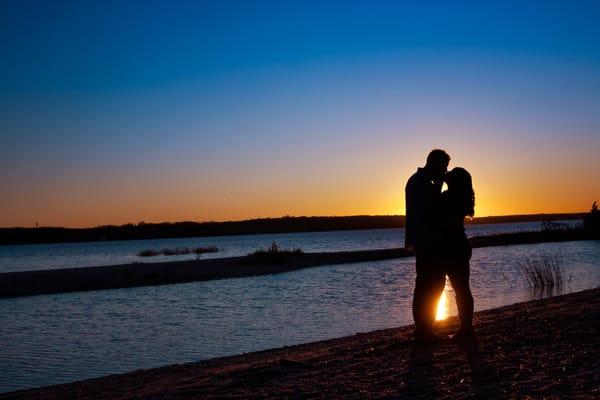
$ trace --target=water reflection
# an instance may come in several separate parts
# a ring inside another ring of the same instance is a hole
[[[529,288],[529,299],[533,300],[537,300],[555,296],[559,296],[563,294],[571,292],[569,284],[566,288],[562,286],[551,288],[550,287],[544,288]]]
[[[202,259],[239,256],[247,254],[259,248],[268,248],[274,241],[284,248],[301,248],[306,252],[322,252],[396,248],[404,244],[404,229],[374,229],[376,230],[319,232],[233,236],[115,241],[27,245],[16,245],[0,246],[0,272],[79,267],[121,264],[136,262],[156,262],[195,259],[195,254],[175,256],[138,257],[137,253],[146,249],[183,248],[206,247],[215,246],[221,250],[217,253],[209,253],[202,255]],[[467,225],[466,230],[469,237],[500,233],[541,230],[539,222],[524,222],[520,223],[486,224]],[[574,226],[578,221],[563,221]]]
[[[313,268],[281,274],[203,282],[6,299],[0,301],[0,392],[71,381],[138,369],[154,367],[332,338],[412,323],[412,292],[414,288],[414,258]],[[560,248],[563,252],[566,276],[572,276],[571,282],[563,287],[564,293],[596,287],[600,284],[600,240],[474,249],[471,265],[471,283],[476,311],[528,300],[547,293],[530,293],[517,264],[524,257],[537,257]],[[439,317],[446,318],[457,314],[453,290],[447,281]]]

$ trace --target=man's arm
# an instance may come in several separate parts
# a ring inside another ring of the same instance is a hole
[[[414,248],[419,240],[419,230],[423,221],[423,203],[420,193],[422,190],[415,179],[411,178],[407,184],[405,190],[406,211],[405,230],[405,247],[410,248],[410,247]]]

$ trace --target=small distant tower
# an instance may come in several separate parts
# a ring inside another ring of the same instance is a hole
[[[35,225],[35,227],[38,228],[39,226],[38,222],[36,220]]]

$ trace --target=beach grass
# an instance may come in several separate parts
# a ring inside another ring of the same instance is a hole
[[[147,249],[137,253],[137,256],[142,257],[149,257],[161,255],[170,256],[184,255],[193,253],[199,255],[206,253],[212,253],[220,251],[216,246],[208,246],[209,247],[186,248],[188,247],[176,248],[167,248],[160,250]]]
[[[564,261],[561,253],[551,253],[545,255],[533,258],[528,258],[519,264],[521,272],[524,277],[527,284],[530,288],[537,289],[559,289],[563,287],[565,279],[564,266]]]
[[[274,263],[284,263],[288,261],[291,256],[303,254],[303,250],[300,248],[295,248],[287,249],[279,247],[274,241],[269,248],[265,249],[259,249],[247,255],[247,261],[253,263],[257,262]]]

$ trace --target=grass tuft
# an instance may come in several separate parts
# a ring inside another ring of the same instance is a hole
[[[193,253],[200,255],[204,253],[212,253],[220,251],[216,246],[209,246],[207,247],[199,247],[192,249],[184,247],[182,248],[166,248],[160,251],[149,249],[138,252],[136,256],[145,257],[149,257],[161,255],[170,256],[184,255],[188,254]]]
[[[535,258],[529,258],[520,264],[521,271],[529,287],[535,289],[549,290],[556,289],[562,289],[565,280],[563,256],[558,253],[554,253]]]
[[[147,249],[137,253],[137,256],[142,257],[148,257],[157,256],[161,254],[161,253],[162,252],[149,249]]]
[[[215,246],[209,246],[207,247],[198,247],[193,249],[192,252],[199,255],[201,254],[208,253],[214,253],[219,252],[219,249]]]
[[[248,254],[248,261],[255,262],[282,263],[286,263],[289,257],[295,255],[302,254],[303,252],[301,248],[286,249],[280,248],[274,241],[271,246],[267,249],[259,249],[253,252]]]

